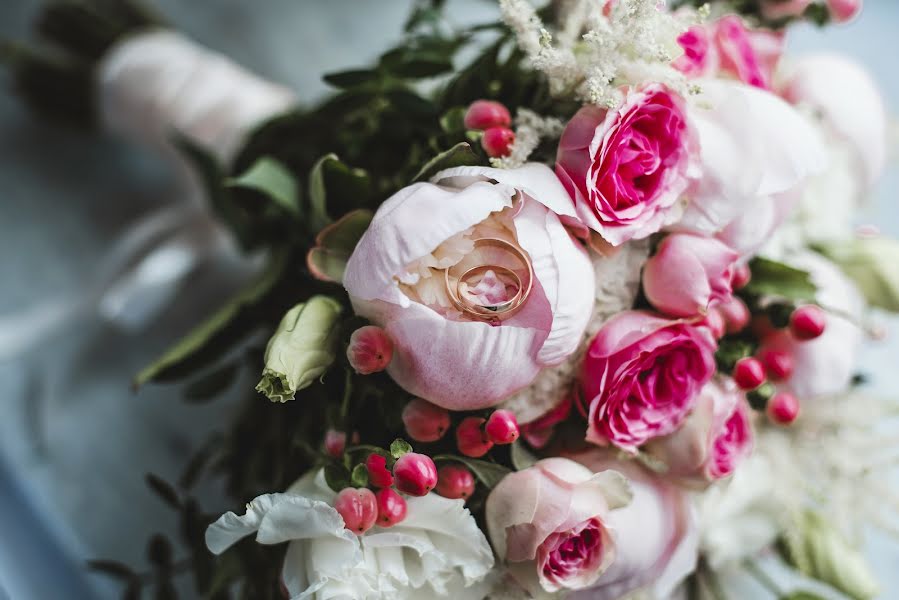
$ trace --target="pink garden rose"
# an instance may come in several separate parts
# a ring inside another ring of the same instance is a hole
[[[686,118],[683,100],[662,84],[652,84],[641,88],[628,90],[622,105],[615,111],[587,105],[579,110],[567,125],[558,147],[556,173],[575,203],[578,216],[585,225],[597,232],[615,247],[631,239],[644,238],[677,220],[682,213],[678,200],[687,187],[692,165],[691,155],[695,146],[694,136]]]
[[[770,89],[773,81],[773,74],[783,52],[784,34],[762,29],[749,29],[739,16],[727,15],[708,25],[698,25],[691,27],[678,37],[678,43],[685,53],[674,61],[673,66],[689,77],[712,77],[726,74],[748,85],[764,89]]]
[[[718,239],[688,234],[671,234],[662,241],[655,254],[645,264],[642,277],[644,291],[651,304],[662,313],[677,317],[688,317],[706,313],[710,307],[731,297],[732,291],[732,281],[738,254]]]
[[[648,451],[663,461],[668,468],[667,474],[684,481],[702,484],[730,476],[741,462],[752,452],[753,434],[750,419],[750,411],[743,394],[730,379],[712,380],[702,390],[692,413],[680,429],[671,435],[653,440],[648,446]]]
[[[571,600],[619,600],[638,590],[644,590],[649,598],[669,598],[681,582],[695,569],[698,553],[699,535],[696,520],[687,493],[667,479],[650,472],[635,461],[615,459],[614,452],[600,449],[592,450],[568,457],[595,472],[613,469],[626,477],[630,485],[633,500],[624,507],[611,511],[605,520],[614,540],[616,550],[615,559],[589,588],[565,596]]]
[[[581,379],[582,400],[588,407],[588,423],[587,440],[600,445],[612,444],[631,453],[651,439],[672,433],[679,428],[693,408],[698,393],[714,374],[716,344],[711,332],[705,325],[669,320],[646,311],[628,311],[617,315],[606,323],[590,344],[584,362]]]
[[[542,368],[559,364],[577,349],[593,307],[594,271],[585,249],[563,226],[559,215],[575,218],[573,203],[549,167],[533,162],[517,169],[461,167],[439,172],[430,183],[416,183],[399,191],[381,205],[347,264],[343,282],[356,312],[384,330],[393,343],[393,354],[386,372],[411,394],[453,411],[491,407],[530,383]],[[468,287],[457,281],[471,303],[488,305],[515,298],[529,277],[520,254],[532,264],[533,284],[522,291],[521,309],[502,321],[472,317],[453,304],[448,294],[446,270],[459,266],[458,275],[493,264],[518,274],[518,284],[509,274],[497,285],[503,271],[494,266]],[[477,246],[477,240],[499,240],[519,248],[517,257],[501,246]]]
[[[539,461],[530,468],[507,475],[491,492],[486,504],[486,520],[493,547],[500,560],[507,563],[509,573],[516,583],[537,598],[541,593],[583,589],[593,584],[616,558],[615,542],[605,524],[610,512],[630,502],[630,491],[624,478],[612,470],[596,474],[577,463],[565,458],[550,458]]]

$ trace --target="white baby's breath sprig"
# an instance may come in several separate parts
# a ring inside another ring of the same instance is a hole
[[[509,155],[490,159],[491,165],[497,168],[516,168],[522,165],[527,161],[542,139],[556,139],[560,137],[564,128],[564,124],[560,119],[552,117],[543,117],[528,109],[521,108],[517,111],[515,120],[516,130],[516,138],[511,146]]]

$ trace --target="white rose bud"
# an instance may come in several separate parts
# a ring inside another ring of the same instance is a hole
[[[275,333],[268,343],[265,353],[265,365],[261,379],[255,388],[273,401],[284,402],[294,399],[296,392],[308,386],[325,372],[335,360],[338,330],[335,325],[342,311],[342,306],[332,298],[324,296],[314,296],[304,303],[297,304],[284,315]]]

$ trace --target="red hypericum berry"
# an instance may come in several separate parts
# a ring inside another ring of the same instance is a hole
[[[393,472],[396,489],[413,496],[423,496],[429,493],[437,484],[437,472],[436,467],[432,459],[426,455],[410,452],[401,456],[396,462],[393,468]]]
[[[450,499],[469,498],[475,490],[475,481],[471,471],[462,465],[453,464],[449,464],[441,467],[438,471],[438,481],[436,489],[437,493],[442,496]]]
[[[393,475],[386,466],[386,457],[377,453],[373,453],[368,456],[365,464],[369,479],[369,483],[376,487],[383,488],[387,488],[393,485]]]
[[[464,119],[465,129],[484,130],[494,127],[508,127],[511,123],[511,116],[509,110],[500,102],[489,100],[477,100],[470,105],[467,110]]]
[[[487,439],[497,445],[505,445],[513,443],[519,436],[519,429],[515,415],[511,411],[502,409],[493,412],[488,419],[484,428]]]
[[[481,140],[482,147],[489,157],[497,158],[509,155],[511,151],[511,146],[515,139],[515,135],[514,131],[506,127],[493,127],[486,130]]]
[[[828,9],[832,19],[838,23],[845,23],[850,21],[856,17],[861,11],[863,0],[827,0]]]
[[[769,349],[763,351],[759,357],[765,368],[769,378],[774,381],[781,381],[789,379],[792,375],[794,368],[794,358],[789,352],[778,350]]]
[[[433,442],[441,439],[450,427],[450,416],[447,410],[419,398],[414,398],[403,408],[402,419],[407,433],[413,440],[421,442]]]
[[[734,334],[741,332],[748,324],[751,316],[750,312],[744,301],[735,296],[717,305],[716,308],[721,314],[725,322],[727,333]]]
[[[720,339],[726,331],[726,325],[723,315],[715,308],[713,308],[708,311],[705,318],[704,323],[710,330],[715,338],[716,339]]]
[[[393,351],[393,343],[384,329],[376,326],[365,326],[353,331],[347,350],[347,357],[350,364],[357,373],[364,375],[382,371],[387,368],[392,359]]]
[[[334,430],[336,429],[328,429],[325,434],[324,445],[326,453],[333,458],[342,458],[346,444],[346,436],[345,432]]]
[[[484,430],[485,419],[473,416],[467,417],[460,422],[456,429],[456,438],[458,450],[464,455],[469,457],[478,458],[483,456],[494,446],[493,442],[488,439]]]
[[[382,527],[387,528],[392,526],[404,520],[407,512],[407,504],[404,498],[390,487],[379,490],[375,494],[378,510],[377,524]]]
[[[814,339],[818,337],[824,333],[826,326],[826,314],[820,307],[813,305],[806,305],[797,308],[792,314],[790,318],[789,328],[794,338],[801,341],[806,341]]]
[[[738,290],[743,288],[751,281],[751,270],[748,265],[744,263],[736,266],[733,273],[731,285],[733,290]]]
[[[764,383],[766,379],[764,367],[760,361],[753,357],[746,357],[737,361],[733,373],[733,378],[740,389],[747,391],[754,390]]]
[[[800,409],[800,404],[795,396],[786,392],[778,392],[769,400],[766,410],[768,416],[771,421],[781,425],[789,425],[793,423],[799,415]]]
[[[345,527],[354,533],[360,535],[366,532],[375,524],[378,514],[377,502],[374,493],[367,488],[354,488],[348,487],[339,492],[334,503],[334,507],[344,520]]]

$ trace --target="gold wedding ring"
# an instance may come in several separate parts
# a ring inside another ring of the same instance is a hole
[[[513,243],[497,238],[482,238],[474,240],[474,249],[485,248],[492,248],[510,255],[520,264],[521,275],[514,269],[503,265],[491,264],[476,265],[467,269],[457,277],[454,272],[464,260],[458,264],[445,270],[445,283],[447,293],[453,305],[464,314],[471,318],[495,323],[510,318],[522,308],[531,291],[533,283],[533,269],[530,259],[522,249]],[[497,304],[481,304],[474,302],[463,293],[463,285],[470,286],[469,282],[479,277],[483,278],[490,270],[502,283],[515,285],[516,291],[511,297]],[[452,279],[456,280],[454,285]]]

